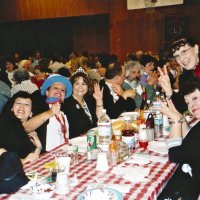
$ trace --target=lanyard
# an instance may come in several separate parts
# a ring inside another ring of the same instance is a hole
[[[58,115],[55,115],[56,120],[60,123],[61,127],[61,131],[63,134],[64,139],[65,143],[68,143],[68,138],[66,136],[66,131],[67,133],[66,126],[66,122],[64,117],[63,114],[60,114],[60,115],[62,119],[63,120],[60,119]]]

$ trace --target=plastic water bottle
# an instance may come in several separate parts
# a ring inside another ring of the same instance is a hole
[[[161,100],[160,93],[159,91],[156,91],[156,95],[154,96],[152,104],[153,104],[153,111],[156,112],[158,107],[160,107],[161,104],[160,101]]]
[[[97,124],[98,126],[98,140],[99,146],[104,145],[108,146],[111,140],[112,134],[112,130],[111,121],[109,117],[106,113],[106,109],[103,109],[102,111],[102,115],[99,119]]]
[[[163,117],[160,111],[156,111],[156,114],[154,118],[154,140],[159,140],[163,134]]]

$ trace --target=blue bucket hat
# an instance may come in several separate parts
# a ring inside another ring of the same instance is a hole
[[[66,93],[65,98],[69,97],[72,93],[72,85],[70,81],[65,77],[57,74],[52,74],[54,75],[49,76],[44,82],[41,89],[41,94],[44,95],[46,94],[46,90],[50,87],[55,83],[60,83],[64,84],[66,89]]]

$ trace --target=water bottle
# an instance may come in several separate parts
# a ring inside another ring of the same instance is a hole
[[[159,140],[163,134],[163,117],[161,112],[160,111],[156,111],[156,114],[154,118],[154,140]]]
[[[98,121],[97,126],[98,124],[98,139],[99,145],[97,145],[101,148],[108,148],[108,146],[111,140],[112,134],[112,130],[111,121],[109,117],[106,113],[106,109],[103,109],[102,112],[102,114]],[[101,149],[104,150],[106,149]]]
[[[158,91],[156,91],[156,93],[153,99],[153,103],[152,101],[153,107],[153,111],[156,112],[158,107],[160,107],[161,103],[160,105],[161,96],[160,98],[160,92]]]

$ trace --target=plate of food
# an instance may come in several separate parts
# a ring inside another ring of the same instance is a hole
[[[124,112],[119,116],[123,117],[130,116],[132,118],[136,117],[136,119],[139,115],[139,113],[135,111],[136,112]]]
[[[119,191],[109,188],[97,188],[93,189],[87,190],[83,192],[78,195],[77,200],[96,200],[98,196],[98,199],[105,200],[123,200],[123,196]]]

